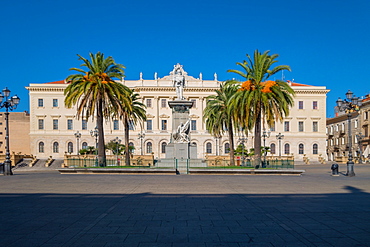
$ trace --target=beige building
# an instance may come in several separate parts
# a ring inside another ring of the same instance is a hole
[[[50,156],[54,158],[62,158],[65,153],[76,153],[77,140],[74,135],[78,130],[82,135],[79,141],[79,148],[89,146],[95,146],[95,138],[90,135],[90,131],[96,127],[92,119],[88,121],[76,118],[76,108],[67,109],[64,105],[64,97],[63,92],[67,85],[64,80],[50,83],[38,84],[34,83],[29,85],[31,122],[30,120],[30,134],[31,152],[39,158],[46,158]],[[319,155],[325,155],[326,150],[325,145],[326,135],[325,131],[326,119],[326,95],[329,91],[323,86],[312,86],[289,82],[296,93],[295,104],[291,111],[290,116],[284,119],[283,123],[277,123],[272,129],[271,136],[266,139],[266,145],[271,146],[273,155],[277,155],[280,147],[276,135],[281,132],[284,136],[281,142],[282,155],[294,155],[296,160],[302,160],[304,155],[313,160],[318,160]],[[172,112],[168,105],[168,101],[175,99],[176,95],[173,83],[173,70],[167,75],[159,78],[156,72],[153,79],[144,79],[141,73],[138,80],[122,80],[121,82],[139,93],[144,103],[147,107],[147,120],[142,130],[139,126],[134,126],[130,132],[130,142],[135,148],[135,154],[153,154],[156,158],[165,158],[165,147],[169,143],[172,130]],[[217,80],[217,73],[212,80],[204,80],[201,73],[197,78],[189,75],[183,70],[185,80],[184,97],[194,102],[194,107],[190,109],[191,125],[191,142],[197,145],[197,158],[203,158],[207,155],[222,155],[227,154],[229,145],[226,135],[219,140],[212,137],[205,129],[203,118],[203,111],[206,105],[206,98],[217,90],[221,82]],[[123,139],[123,125],[119,120],[105,123],[105,139],[107,143],[116,137]],[[253,139],[253,134],[249,134],[247,145],[248,149],[252,147]],[[237,143],[239,139],[237,135],[235,140]]]
[[[10,153],[12,154],[13,152],[17,154],[19,153],[24,154],[30,154],[30,139],[29,135],[30,129],[30,114],[27,112],[9,112],[9,137],[10,135],[9,141]],[[6,139],[5,141],[6,133],[6,129],[5,112],[0,112],[0,155],[5,155],[6,151]]]

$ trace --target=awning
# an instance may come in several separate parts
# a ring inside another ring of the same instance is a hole
[[[370,145],[367,145],[363,153],[363,156],[366,157],[368,156],[370,152],[370,147],[369,149]]]

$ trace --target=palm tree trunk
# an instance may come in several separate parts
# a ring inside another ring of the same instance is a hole
[[[128,122],[129,120],[125,121],[124,120],[125,137],[125,162],[126,166],[130,166],[130,160],[129,143],[129,122]]]
[[[105,145],[104,137],[103,120],[102,103],[102,99],[99,99],[97,103],[97,120],[98,134],[99,132],[98,139],[98,162],[99,166],[106,166],[106,162]]]
[[[254,146],[256,161],[256,165],[260,165],[261,163],[261,110],[259,109],[257,113],[256,111],[257,116],[255,124],[254,133]]]
[[[228,130],[229,135],[230,151],[230,164],[231,166],[235,166],[235,162],[234,147],[234,138],[232,122],[230,119],[228,128],[229,132]]]

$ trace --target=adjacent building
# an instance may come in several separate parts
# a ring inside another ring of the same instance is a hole
[[[68,109],[64,106],[64,90],[68,85],[65,80],[47,83],[31,83],[28,88],[30,97],[30,138],[31,152],[38,157],[43,158],[51,157],[56,158],[62,158],[65,153],[77,153],[78,149],[96,145],[95,138],[89,132],[95,128],[95,123],[92,119],[76,118],[76,107]],[[311,86],[287,81],[297,93],[289,116],[284,119],[282,123],[276,123],[271,129],[271,136],[265,140],[266,146],[270,146],[272,155],[278,155],[279,151],[284,155],[293,155],[296,160],[303,160],[304,156],[313,160],[318,160],[320,155],[326,155],[326,95],[329,91],[323,86]],[[124,80],[120,82],[133,89],[140,94],[142,101],[147,106],[147,121],[141,126],[130,126],[130,145],[135,147],[135,154],[153,154],[155,158],[164,158],[172,130],[172,113],[167,101],[175,100],[176,95],[173,81],[174,71],[170,71],[168,75],[159,78],[156,72],[153,79],[144,79],[141,73],[138,80]],[[228,137],[224,136],[219,139],[214,138],[206,131],[203,116],[203,111],[206,105],[206,100],[209,95],[215,94],[215,90],[219,88],[221,82],[217,80],[217,73],[212,80],[205,80],[201,73],[197,78],[190,75],[181,67],[185,80],[184,97],[188,100],[193,101],[193,106],[190,111],[191,125],[191,142],[197,146],[197,158],[204,158],[208,155],[226,155],[229,151]],[[114,119],[105,123],[105,138],[107,143],[116,137],[123,139],[123,126],[119,119]],[[246,144],[249,149],[253,146],[253,133],[250,133]],[[280,133],[285,136],[279,143],[275,136]],[[78,141],[74,134],[78,131],[82,134]],[[241,136],[235,136],[236,144],[240,140]]]
[[[9,134],[10,136],[9,141],[9,145],[11,153],[20,154],[31,154],[30,147],[30,138],[29,134],[30,130],[30,114],[27,112],[9,112],[9,120],[8,118],[9,126]],[[0,156],[5,155],[6,151],[6,126],[5,113],[0,111]]]

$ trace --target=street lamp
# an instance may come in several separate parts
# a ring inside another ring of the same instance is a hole
[[[267,151],[265,143],[267,137],[268,138],[269,138],[271,133],[271,132],[269,129],[266,133],[266,129],[264,127],[262,135],[263,139],[264,153],[264,165],[266,165],[266,159]]]
[[[4,164],[3,173],[3,175],[13,175],[11,164],[9,146],[9,110],[17,109],[16,108],[19,103],[20,99],[20,98],[16,95],[9,97],[11,91],[6,87],[6,88],[2,90],[3,94],[0,93],[0,109],[3,108],[7,109],[6,110],[5,114],[6,126],[6,138],[5,136],[6,142],[6,156]],[[3,101],[5,97],[5,101],[3,103]]]
[[[79,139],[81,138],[81,134],[78,130],[75,134],[74,132],[74,136],[76,137],[77,141],[77,155],[79,155]]]
[[[276,134],[276,137],[279,142],[279,156],[281,159],[281,141],[284,137],[284,134],[283,136],[280,132],[277,136]]]
[[[351,125],[351,121],[352,113],[355,112],[359,111],[359,107],[362,105],[362,101],[357,97],[353,95],[353,94],[349,89],[346,95],[346,99],[343,100],[339,98],[336,102],[337,106],[338,107],[340,111],[344,111],[347,115],[348,125],[348,143],[349,149],[347,167],[347,172],[346,176],[351,176],[349,177],[355,176],[354,169],[354,165],[352,153],[352,140]]]
[[[362,164],[362,140],[365,136],[360,132],[359,134],[356,134],[356,139],[357,137],[359,147],[360,153],[359,163]]]
[[[140,139],[141,143],[141,155],[143,155],[143,140],[145,137],[145,133],[141,131],[138,135],[138,139]]]
[[[113,141],[116,145],[116,156],[117,166],[119,166],[119,161],[118,157],[119,153],[119,146],[121,142],[121,138],[120,140],[117,136]]]
[[[95,151],[97,155],[98,153],[98,138],[99,134],[98,127],[95,127],[93,131],[92,129],[90,132],[90,135],[93,137],[95,137],[95,143],[96,145],[95,144],[96,151]]]

